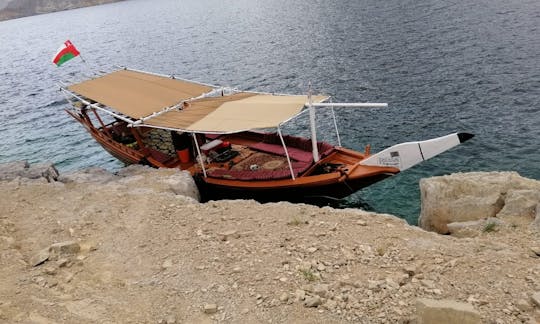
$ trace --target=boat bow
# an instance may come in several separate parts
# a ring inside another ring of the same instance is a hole
[[[423,141],[408,142],[395,145],[368,157],[358,163],[362,165],[395,167],[402,171],[444,152],[474,137],[474,134],[464,133],[454,133],[448,135]]]

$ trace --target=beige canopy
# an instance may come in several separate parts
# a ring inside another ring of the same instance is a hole
[[[308,100],[307,96],[281,95],[262,94],[243,92],[225,96],[197,98],[209,93],[213,88],[199,84],[127,70],[121,70],[98,78],[70,86],[68,90],[100,103],[135,119],[140,119],[161,111],[145,121],[139,126],[144,126],[198,132],[230,133],[253,129],[277,127],[280,123],[289,119],[298,114],[303,108]],[[313,102],[323,102],[328,97],[320,96],[313,96]],[[178,105],[178,109],[162,110]]]
[[[211,87],[198,84],[156,75],[128,70],[120,70],[100,77],[79,83],[68,87],[69,90],[97,102],[109,107],[123,114],[136,119],[142,118],[191,98],[193,98],[212,90]]]

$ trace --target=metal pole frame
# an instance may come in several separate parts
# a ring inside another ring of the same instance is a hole
[[[292,180],[295,180],[294,170],[293,169],[289,154],[283,137],[280,126],[278,126],[277,129],[277,131],[284,149],[284,150],[287,160],[291,174]]]
[[[200,164],[205,178],[207,177],[206,169],[205,168],[204,163],[202,160],[202,156],[198,142],[196,137],[196,133],[191,133],[195,144],[198,155],[199,163]]]
[[[129,119],[124,116],[114,113],[107,109],[103,108],[96,104],[88,102],[88,101],[77,95],[63,88],[60,89],[64,92],[65,96],[66,94],[66,98],[71,104],[72,102],[67,96],[68,95],[69,95],[75,98],[84,104],[91,107],[106,113],[126,122],[131,125],[132,123],[133,125],[133,120]]]

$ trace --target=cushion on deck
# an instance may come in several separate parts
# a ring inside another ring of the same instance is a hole
[[[284,135],[283,138],[286,145],[288,149],[293,148],[308,152],[312,155],[312,144],[310,138],[296,137],[297,136]],[[330,144],[325,142],[317,142],[317,145],[320,157],[322,158],[328,155],[332,151],[334,147]],[[263,143],[280,145],[278,146],[283,147],[281,141],[278,134],[274,133],[266,133],[263,139]]]
[[[260,143],[253,144],[249,146],[252,150],[253,149],[264,152],[269,153],[285,156],[285,151],[283,145],[264,143],[260,142]],[[305,162],[312,162],[313,158],[312,152],[305,151],[298,148],[292,147],[287,147],[287,151],[291,159],[298,161]]]

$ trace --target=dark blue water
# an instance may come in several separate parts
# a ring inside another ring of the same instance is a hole
[[[341,110],[337,112],[344,146],[361,150],[370,142],[374,151],[404,141],[425,139],[457,131],[473,132],[477,136],[464,145],[350,197],[347,202],[354,207],[366,203],[377,211],[397,214],[414,223],[419,212],[419,178],[463,171],[496,170],[514,170],[525,176],[540,180],[540,1],[522,0],[441,1],[363,0],[324,1],[246,0],[130,1],[0,22],[0,162],[25,159],[31,162],[54,161],[63,172],[95,165],[117,170],[121,165],[93,142],[81,127],[64,113],[65,103],[56,82],[80,80],[93,71],[111,69],[116,65],[181,76],[210,83],[234,86],[242,89],[294,93],[306,93],[310,81],[315,91],[332,95],[334,101],[362,101],[389,102],[389,109]],[[87,65],[76,59],[57,69],[51,62],[52,55],[67,38],[80,49]],[[321,138],[335,142],[327,114],[322,113],[319,119]],[[306,124],[296,123],[289,126],[291,132],[308,135]]]

